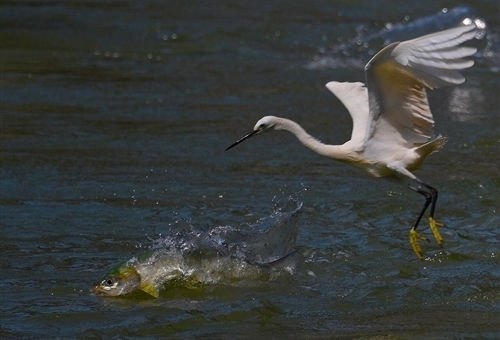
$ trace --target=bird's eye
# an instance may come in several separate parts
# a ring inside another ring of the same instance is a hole
[[[113,285],[113,281],[109,279],[105,281],[105,284],[108,286],[112,286]]]
[[[265,124],[261,124],[260,126],[260,130],[263,130],[267,128],[267,125]]]

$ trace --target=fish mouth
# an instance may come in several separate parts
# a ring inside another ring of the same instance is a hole
[[[111,291],[104,288],[99,284],[95,284],[90,290],[94,295],[101,296],[114,296],[117,294],[112,294],[112,292]]]
[[[100,296],[105,295],[109,295],[97,284],[96,283],[90,290],[94,295],[98,295]]]

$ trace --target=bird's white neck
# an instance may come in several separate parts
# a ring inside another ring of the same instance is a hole
[[[305,146],[315,152],[323,156],[341,161],[345,161],[349,162],[351,159],[350,155],[350,151],[346,144],[340,145],[328,145],[321,142],[317,139],[309,134],[297,123],[291,120],[283,118],[278,118],[277,123],[275,127],[276,130],[284,130],[289,132],[296,136],[299,141]]]

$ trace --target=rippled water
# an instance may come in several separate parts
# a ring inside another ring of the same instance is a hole
[[[412,3],[387,1],[318,1],[311,4],[298,1],[239,2],[117,1],[1,1],[0,6],[0,252],[0,337],[145,337],[370,336],[422,338],[500,336],[499,200],[499,132],[500,12],[497,1],[468,1],[468,7],[445,8],[447,2],[425,0]],[[444,150],[430,157],[418,174],[441,190],[436,217],[445,222],[443,250],[431,242],[423,244],[426,260],[418,261],[408,247],[407,232],[423,202],[420,197],[397,182],[374,179],[357,170],[310,153],[286,133],[268,134],[228,152],[223,149],[250,129],[266,113],[292,118],[327,143],[342,143],[350,136],[350,117],[323,85],[330,80],[363,80],[362,65],[387,42],[412,37],[457,24],[465,17],[485,19],[488,36],[475,44],[480,48],[474,67],[466,71],[467,82],[459,87],[432,92],[430,98],[439,131],[450,139]],[[242,227],[272,213],[276,203],[295,193],[303,204],[296,243],[303,257],[292,276],[253,287],[218,285],[199,291],[176,289],[159,299],[116,299],[94,296],[89,289],[112,265],[128,259],[170,233],[182,220],[197,228],[227,225]]]

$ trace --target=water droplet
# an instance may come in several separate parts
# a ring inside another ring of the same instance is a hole
[[[467,25],[468,25],[472,24],[472,20],[469,18],[464,18],[462,22],[462,24]]]
[[[475,25],[480,29],[484,29],[486,28],[486,24],[485,21],[479,18],[476,18],[474,21]]]

